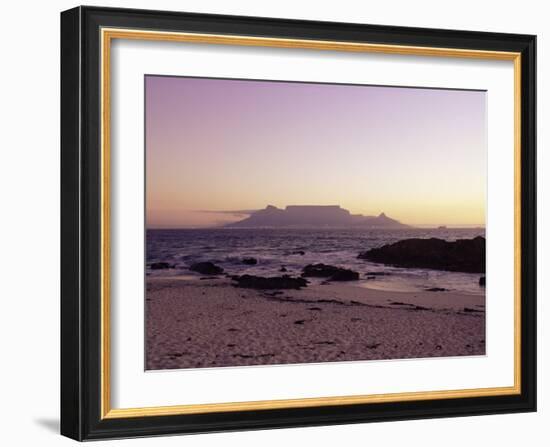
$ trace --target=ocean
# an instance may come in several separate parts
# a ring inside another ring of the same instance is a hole
[[[356,258],[360,252],[408,238],[428,238],[435,237],[447,240],[485,236],[484,228],[398,229],[217,229],[177,229],[169,230],[147,229],[146,246],[147,276],[172,276],[201,277],[188,269],[191,264],[201,261],[210,261],[220,266],[230,275],[248,274],[262,276],[279,276],[283,274],[299,276],[304,266],[315,263],[323,263],[351,269],[360,273],[360,280],[353,283],[362,287],[385,290],[413,292],[435,287],[439,287],[462,293],[482,295],[486,292],[479,284],[480,274],[459,273],[424,269],[402,268],[373,263]],[[150,270],[149,265],[155,262],[168,262],[176,267],[172,269]],[[259,262],[255,265],[244,265],[242,258],[255,258]],[[386,273],[372,278],[371,272]],[[283,266],[287,270],[284,274],[280,271]],[[323,279],[307,278],[315,282]]]

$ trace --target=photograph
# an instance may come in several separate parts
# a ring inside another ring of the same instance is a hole
[[[144,75],[145,165],[145,369],[156,370],[411,359],[486,355],[486,307],[487,90],[479,90],[273,80]]]
[[[533,423],[503,431],[498,414],[537,412],[537,365],[541,366],[537,304],[537,182],[545,177],[537,174],[537,46],[540,24],[504,11],[495,22],[492,8],[477,11],[473,22],[471,9],[429,17],[422,12],[392,7],[386,17],[336,4],[330,15],[294,4],[291,12],[240,10],[231,16],[227,8],[180,11],[158,4],[159,10],[79,6],[61,11],[56,57],[60,62],[60,89],[42,88],[45,94],[58,97],[60,128],[47,121],[43,132],[60,131],[59,202],[60,275],[45,274],[44,279],[59,278],[61,309],[38,296],[57,316],[44,319],[44,312],[34,312],[37,319],[61,322],[54,358],[61,376],[55,409],[61,435],[79,441],[197,434],[291,428],[292,439],[302,426],[308,443],[317,426],[335,426],[337,440],[363,423],[407,421],[412,430],[389,430],[409,442],[416,426],[418,439],[425,441],[427,418],[435,442],[454,434],[499,433],[504,441],[542,433]],[[452,429],[443,419],[468,416],[468,429]],[[34,200],[39,189],[30,188],[32,199],[21,202],[51,207],[51,200]],[[387,443],[387,423],[377,437],[374,424],[367,436]],[[28,222],[40,239],[36,218],[16,218],[18,226]],[[52,175],[41,162],[24,164]]]

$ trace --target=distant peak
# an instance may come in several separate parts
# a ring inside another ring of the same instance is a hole
[[[232,227],[328,227],[397,228],[408,227],[398,221],[390,218],[383,212],[377,216],[364,216],[360,214],[356,214],[352,215],[348,210],[343,208],[339,205],[288,205],[282,209],[268,204],[265,209],[259,210],[243,220],[226,225]]]

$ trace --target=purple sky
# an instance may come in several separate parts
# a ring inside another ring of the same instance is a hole
[[[375,214],[383,212],[408,224],[485,225],[486,163],[486,92],[426,89],[173,77],[146,76],[146,116],[147,226],[152,227],[205,226],[239,218],[225,213],[205,213],[200,211],[245,210],[264,208],[268,203],[281,207],[292,204],[326,205],[338,204],[354,213]]]

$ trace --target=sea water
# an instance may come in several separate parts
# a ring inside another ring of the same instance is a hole
[[[409,238],[428,238],[435,237],[449,241],[486,235],[483,228],[395,229],[247,229],[236,229],[219,228],[215,229],[148,229],[146,235],[146,271],[149,276],[177,276],[184,275],[203,276],[190,271],[189,266],[195,262],[210,261],[221,267],[230,275],[248,274],[262,276],[300,275],[304,266],[315,263],[322,263],[351,269],[360,273],[361,280],[353,283],[363,287],[396,291],[419,291],[434,287],[439,287],[458,292],[479,295],[484,294],[484,288],[479,286],[480,274],[464,273],[412,268],[402,268],[368,262],[357,257],[360,252]],[[152,270],[148,267],[155,262],[166,262],[176,267],[170,269]],[[246,265],[241,261],[245,258],[254,258],[258,261],[256,265]],[[372,271],[383,275],[371,275]],[[284,266],[285,272],[280,271]]]

